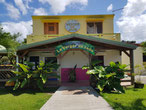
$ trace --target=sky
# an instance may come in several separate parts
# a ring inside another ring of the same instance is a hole
[[[83,15],[104,14],[115,14],[114,21],[114,33],[121,33],[121,36],[122,40],[137,41],[137,43],[139,43],[143,41],[146,41],[146,0],[0,0],[0,23],[5,31],[13,34],[18,32],[22,34],[21,35],[17,40],[22,41],[28,35],[32,33],[32,23],[31,16],[34,15]],[[115,11],[112,10],[116,10],[119,9],[121,10]]]

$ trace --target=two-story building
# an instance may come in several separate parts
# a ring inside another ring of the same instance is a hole
[[[123,51],[129,58],[130,60],[130,72],[133,73],[133,67],[134,69],[133,60],[133,51],[137,46],[135,45],[123,42],[120,41],[120,34],[118,33],[114,33],[113,20],[114,16],[113,14],[111,15],[78,15],[44,16],[32,16],[33,25],[33,32],[32,34],[27,36],[27,45],[20,46],[18,49],[17,54],[19,57],[16,58],[23,61],[29,60],[27,61],[33,62],[37,65],[41,60],[45,62],[47,62],[51,60],[53,60],[59,64],[60,64],[60,66],[58,74],[59,74],[61,78],[59,79],[60,83],[68,81],[68,72],[70,68],[74,68],[75,65],[77,65],[76,72],[76,77],[77,81],[88,81],[90,76],[86,75],[86,70],[82,70],[82,66],[87,65],[92,61],[96,60],[100,60],[102,61],[101,65],[107,66],[111,61],[118,62],[116,61],[121,62],[121,55]],[[134,80],[133,76],[131,80]]]

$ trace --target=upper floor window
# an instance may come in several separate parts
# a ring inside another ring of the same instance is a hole
[[[87,22],[87,34],[93,34],[102,33],[102,22]]]
[[[58,34],[58,23],[44,23],[44,34]]]

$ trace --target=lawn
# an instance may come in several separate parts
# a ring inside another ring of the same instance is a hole
[[[144,88],[145,89],[135,89],[131,87],[129,87],[126,89],[125,90],[126,93],[124,94],[108,93],[103,93],[101,94],[112,107],[116,110],[146,110],[146,84]]]
[[[9,89],[0,89],[0,110],[39,110],[52,95],[51,94],[56,91],[57,88],[53,88],[49,89],[45,89],[45,90],[46,91],[42,92],[38,90],[21,90],[13,91]]]

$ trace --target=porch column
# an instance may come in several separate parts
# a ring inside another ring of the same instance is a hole
[[[131,76],[131,83],[133,86],[135,78],[134,77],[134,59],[133,50],[130,50],[130,64]]]

